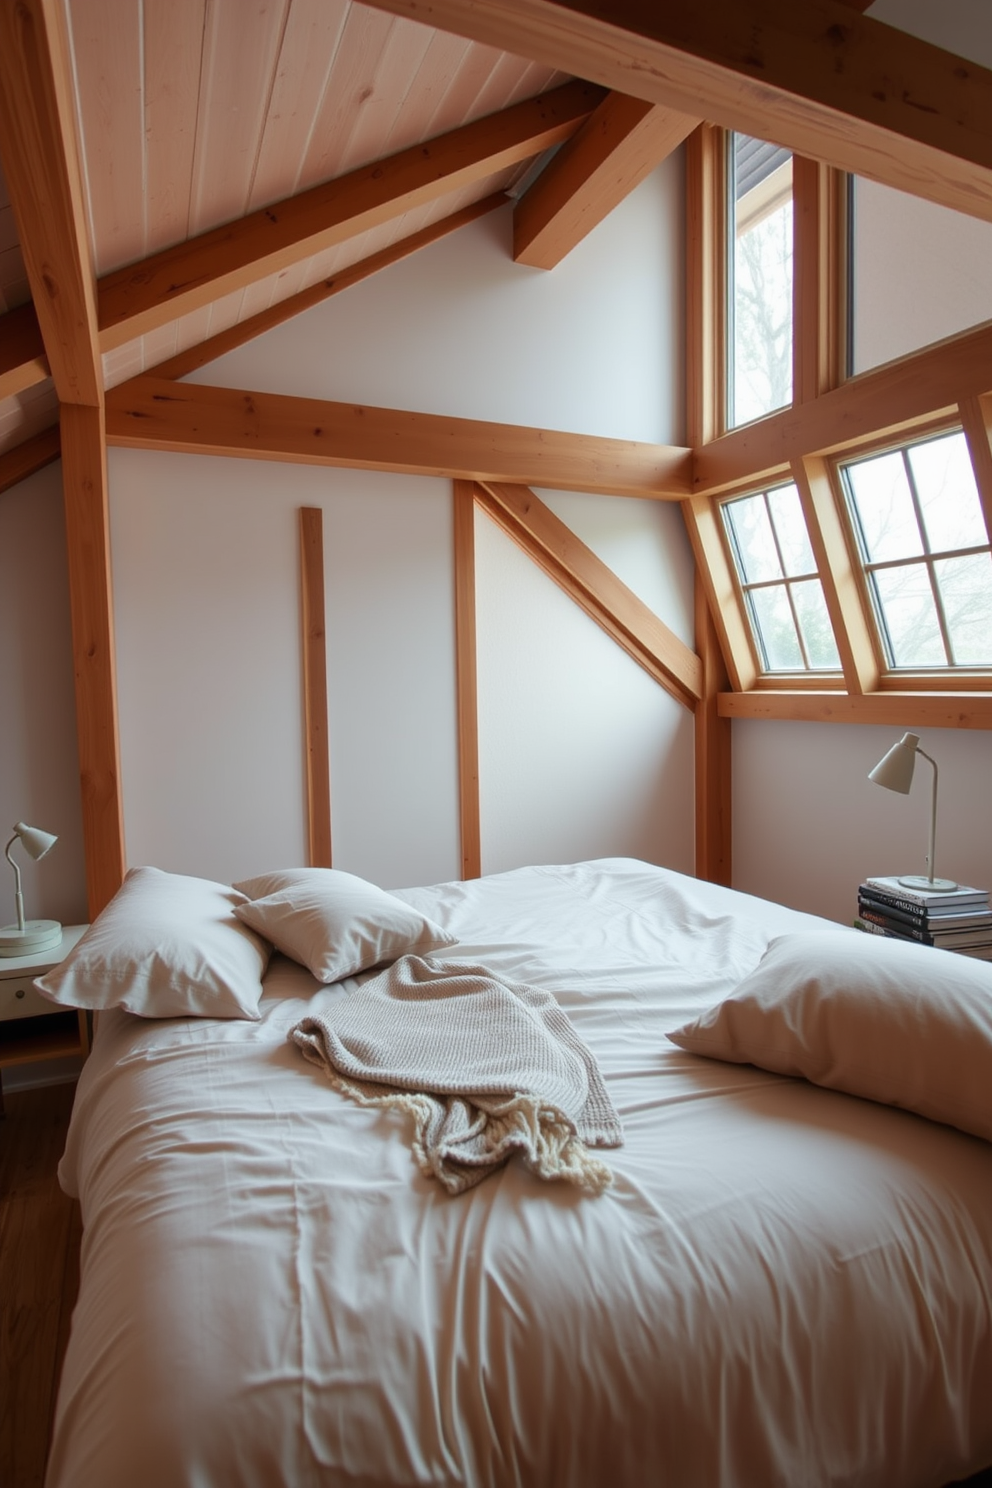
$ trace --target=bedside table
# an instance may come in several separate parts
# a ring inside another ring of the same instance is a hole
[[[88,925],[64,926],[61,944],[48,950],[23,956],[0,958],[0,1115],[3,1111],[2,1092],[2,1070],[6,1067],[70,1055],[86,1054],[90,1046],[86,1011],[63,1008],[43,997],[33,986],[33,981],[59,963],[77,943]]]

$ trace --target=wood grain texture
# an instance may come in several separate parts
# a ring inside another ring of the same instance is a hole
[[[836,0],[667,0],[663,6],[633,0],[467,0],[373,0],[377,7],[525,54],[618,91],[786,146],[795,152],[992,221],[992,73],[867,16]]]
[[[481,504],[502,528],[645,670],[682,704],[693,709],[702,692],[702,667],[699,659],[632,590],[526,486],[487,481],[479,484]]]
[[[301,644],[303,668],[304,730],[307,797],[308,860],[311,867],[332,867],[332,851],[328,700],[327,693],[323,526],[322,509],[304,507],[299,510],[301,575]]]
[[[104,352],[206,304],[428,202],[527,159],[571,136],[601,99],[602,91],[586,83],[570,83],[548,94],[513,107],[236,220],[102,279],[99,291],[100,344]]]
[[[103,410],[64,404],[61,411],[61,437],[83,830],[89,913],[91,921],[105,906],[124,880],[125,864],[109,538],[108,494]]]
[[[453,485],[456,690],[458,725],[460,850],[462,879],[473,879],[482,876],[480,808],[475,557],[475,485],[468,481],[455,481]]]
[[[695,876],[731,887],[732,880],[732,742],[730,721],[719,714],[718,697],[727,687],[727,673],[718,636],[703,585],[697,581],[695,588],[695,642],[702,666],[702,696],[695,710],[694,727],[695,781]]]
[[[724,430],[726,418],[727,270],[726,258],[727,220],[726,140],[723,130],[703,123],[687,138],[685,198],[686,210],[686,410],[688,443],[695,448],[713,441]]]
[[[73,1288],[79,1240],[79,1206],[60,1190],[55,1171],[64,1146],[74,1093],[73,1083],[46,1088],[13,1092],[6,1096],[6,1116],[0,1125],[0,1274],[3,1278],[3,1305],[0,1309],[0,1481],[12,1488],[42,1488],[55,1395],[67,1334],[68,1313],[74,1302]]]
[[[506,203],[505,193],[495,193],[432,224],[311,287],[288,298],[156,366],[155,373],[158,377],[181,378],[274,327],[373,275]]]
[[[50,369],[37,317],[33,304],[25,304],[0,316],[0,400],[13,396],[43,381],[50,376]]]
[[[95,282],[87,234],[64,13],[58,0],[21,0],[0,5],[0,152],[44,346],[61,403],[99,404],[102,388],[96,332]]]
[[[515,206],[513,260],[534,267],[552,269],[680,144],[700,120],[614,92],[608,95],[572,138],[556,154]]]
[[[963,429],[965,434],[988,535],[992,541],[992,397],[965,399],[959,408]]]
[[[720,518],[713,502],[704,497],[695,497],[682,503],[682,511],[696,563],[696,577],[704,589],[731,684],[738,692],[753,687],[757,679],[757,663],[750,632],[744,617],[738,589],[733,576],[720,529]]]
[[[842,172],[796,155],[792,160],[794,241],[793,276],[793,395],[795,402],[805,402],[840,385],[844,378],[847,289],[847,246],[846,177]]]
[[[729,433],[694,451],[694,486],[698,492],[718,492],[752,479],[756,482],[787,472],[791,460],[814,454],[829,454],[845,448],[853,449],[891,434],[899,434],[955,411],[960,402],[992,391],[992,322],[850,379],[839,387],[807,403],[789,408]]]
[[[809,691],[789,692],[757,689],[753,691],[721,693],[718,704],[720,716],[730,718],[877,725],[906,728],[992,729],[992,693],[966,695],[933,693],[881,692],[860,696]]]
[[[177,383],[145,376],[115,389],[107,399],[107,434],[112,444],[442,476],[459,479],[489,479],[611,494],[679,499],[687,493],[689,453],[683,449],[469,420],[237,390]]]
[[[10,449],[0,455],[0,493],[12,487],[60,457],[61,449],[60,432],[58,426],[54,426]]]
[[[840,658],[847,691],[854,696],[872,692],[878,687],[881,674],[881,659],[862,584],[860,570],[850,548],[840,500],[826,462],[814,457],[793,462],[792,472],[799,494]]]

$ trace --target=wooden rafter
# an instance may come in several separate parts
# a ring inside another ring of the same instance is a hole
[[[278,325],[369,277],[508,202],[504,193],[494,193],[364,259],[213,337],[187,349],[154,368],[155,376],[179,379]]]
[[[192,311],[418,207],[492,176],[570,137],[601,100],[603,91],[589,83],[573,82],[355,171],[194,238],[103,278],[99,292],[100,346],[106,351]]]
[[[481,827],[479,781],[475,551],[475,485],[469,481],[455,481],[453,485],[456,682],[456,699],[458,719],[459,801],[461,872],[463,880],[481,877]]]
[[[534,58],[625,93],[788,147],[795,152],[992,221],[992,73],[865,15],[839,0],[669,0],[663,6],[633,0],[515,0],[373,0],[378,7]]]
[[[0,153],[43,342],[61,403],[100,405],[102,388],[96,330],[95,284],[86,229],[64,11],[58,0],[20,0],[0,6]],[[37,346],[27,360],[37,360]]]
[[[676,699],[693,709],[702,693],[702,670],[699,658],[609,568],[528,487],[489,481],[477,485],[477,501],[516,543],[637,662]]]
[[[302,663],[304,711],[305,767],[307,789],[307,829],[309,866],[330,868],[332,864],[331,812],[326,663],[326,633],[324,587],[323,516],[321,508],[301,507],[299,511]]]
[[[59,458],[61,446],[58,426],[43,431],[0,455],[0,493],[9,489],[47,465]]]
[[[687,137],[700,121],[695,118],[615,92],[608,95],[572,138],[562,147],[514,207],[514,261],[551,270]]]
[[[472,479],[534,482],[547,487],[679,500],[689,491],[689,451],[685,449],[523,427],[270,394],[179,383],[143,376],[107,394],[107,434],[111,444]]]

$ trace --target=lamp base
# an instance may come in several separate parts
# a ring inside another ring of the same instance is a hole
[[[960,886],[954,881],[941,878],[931,879],[924,875],[900,877],[898,881],[901,885],[919,892],[943,893],[956,891]]]
[[[23,931],[15,924],[0,927],[0,957],[28,956],[53,949],[61,944],[62,936],[62,923],[51,920],[26,920]]]

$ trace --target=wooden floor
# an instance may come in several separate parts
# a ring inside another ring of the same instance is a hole
[[[66,1084],[5,1094],[6,1117],[0,1121],[0,1483],[6,1488],[42,1488],[57,1384],[77,1290],[80,1233],[79,1206],[61,1194],[55,1172],[63,1148],[74,1092],[73,1084]]]
[[[7,1117],[0,1121],[0,1484],[5,1488],[42,1488],[58,1380],[77,1292],[80,1234],[79,1205],[63,1196],[55,1177],[72,1106],[73,1084],[5,1094]],[[951,1488],[992,1488],[991,1469]]]

